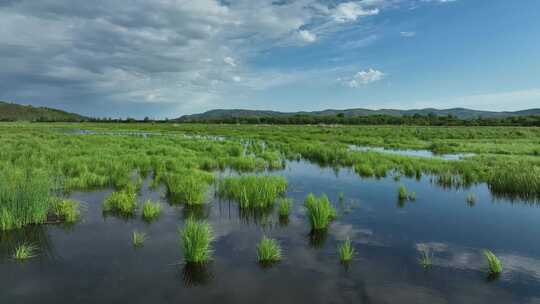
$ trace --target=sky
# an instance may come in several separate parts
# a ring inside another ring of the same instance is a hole
[[[0,100],[58,108],[94,117],[172,118],[218,108],[238,108],[286,111],[358,108],[381,109],[441,108],[464,107],[483,110],[518,110],[540,106],[540,1],[534,0],[252,0],[27,0],[0,0]]]

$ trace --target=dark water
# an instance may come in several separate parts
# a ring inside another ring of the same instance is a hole
[[[289,181],[288,196],[295,199],[295,207],[288,223],[280,223],[275,214],[240,214],[237,205],[232,202],[214,200],[203,210],[188,210],[180,206],[170,206],[162,196],[162,215],[157,221],[147,224],[138,217],[127,219],[102,215],[101,203],[111,190],[72,194],[73,198],[83,202],[86,207],[82,222],[71,227],[53,226],[36,227],[2,234],[0,240],[0,303],[318,303],[538,303],[540,299],[540,244],[538,240],[540,209],[534,205],[494,200],[484,184],[465,190],[446,190],[431,184],[428,177],[420,180],[402,178],[398,183],[391,177],[384,179],[362,179],[347,170],[338,172],[302,162],[288,164],[287,169],[273,174],[283,174]],[[182,264],[182,253],[178,238],[178,229],[189,215],[207,218],[213,227],[216,235],[214,260],[204,268],[193,269]],[[303,199],[308,192],[327,193],[339,210],[339,219],[332,223],[326,235],[312,236],[302,206]],[[284,249],[285,259],[271,268],[260,267],[256,261],[255,246],[263,234],[277,238]],[[10,259],[15,243],[30,241],[40,246],[40,256],[23,263]],[[492,250],[503,260],[504,273],[494,281],[488,279],[482,251],[485,247]],[[339,262],[335,246],[347,237],[351,238],[358,255],[347,268]],[[427,247],[434,252],[433,268],[424,270],[419,263],[419,249]],[[397,200],[398,184],[403,184],[417,195],[416,201],[400,204]],[[130,242],[133,229],[146,232],[149,237],[142,248],[135,249]],[[145,190],[140,200],[161,198],[160,191]],[[473,207],[467,204],[466,195],[473,191],[479,199]],[[341,191],[344,195],[343,203],[339,203],[338,195]]]

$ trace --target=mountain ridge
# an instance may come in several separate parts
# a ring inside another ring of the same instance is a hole
[[[78,114],[47,107],[35,107],[31,105],[25,105],[3,101],[0,101],[0,121],[64,121],[69,122],[84,121],[89,119],[89,118]]]

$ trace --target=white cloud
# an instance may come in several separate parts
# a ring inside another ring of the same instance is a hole
[[[225,57],[223,60],[225,63],[233,67],[236,67],[237,65],[237,64],[234,58],[230,57]]]
[[[414,37],[416,36],[416,32],[412,31],[403,31],[401,33],[400,31],[400,35],[403,37],[408,38]]]
[[[345,85],[346,85],[352,88],[358,88],[381,80],[384,78],[385,74],[381,71],[370,68],[370,69],[363,71],[357,72],[352,78],[344,80]]]
[[[314,42],[317,40],[317,36],[314,34],[306,30],[301,30],[298,32],[299,38],[300,40],[309,43]]]
[[[372,9],[366,9],[360,4],[356,2],[345,2],[339,4],[335,9],[333,14],[333,18],[338,22],[345,22],[354,21],[363,16],[375,15],[379,13],[379,9],[376,8]]]

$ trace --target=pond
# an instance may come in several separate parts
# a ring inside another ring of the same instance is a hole
[[[256,214],[239,212],[237,203],[211,198],[209,204],[200,211],[167,204],[163,189],[150,190],[147,179],[139,197],[140,203],[148,198],[162,200],[162,214],[155,222],[147,223],[136,217],[129,219],[103,215],[101,203],[113,190],[72,193],[71,197],[84,203],[83,219],[73,226],[38,226],[0,234],[0,303],[268,303],[533,303],[540,300],[540,243],[538,237],[540,210],[536,205],[495,199],[485,184],[476,185],[468,189],[443,189],[433,184],[426,175],[419,180],[403,178],[362,179],[349,170],[337,171],[301,161],[287,163],[286,169],[271,173],[285,176],[289,183],[287,196],[294,199],[295,204],[288,222],[279,221],[276,213]],[[189,216],[208,219],[216,235],[213,261],[205,267],[185,267],[177,231]],[[324,235],[312,235],[301,204],[309,192],[326,193],[338,209],[338,216]],[[284,251],[284,260],[270,267],[261,267],[256,260],[255,245],[264,234],[278,239]],[[39,256],[22,263],[10,259],[14,245],[28,239],[40,247]],[[491,248],[501,259],[505,269],[497,279],[489,279],[482,251]],[[348,266],[340,264],[336,251],[337,245],[349,237],[358,253]],[[397,198],[397,188],[402,184],[416,193],[416,201],[400,203]],[[134,229],[148,233],[148,239],[141,248],[133,248],[130,235]],[[433,255],[433,267],[425,269],[419,264],[420,250],[429,247]],[[474,205],[467,204],[467,193],[475,193],[478,199]],[[343,193],[343,201],[339,201],[339,193]]]
[[[421,149],[396,149],[380,147],[349,145],[349,149],[354,151],[369,152],[373,152],[393,154],[405,156],[421,157],[426,158],[437,158],[445,160],[459,160],[467,157],[471,157],[477,155],[473,153],[449,153],[443,154],[435,153],[429,150]]]

